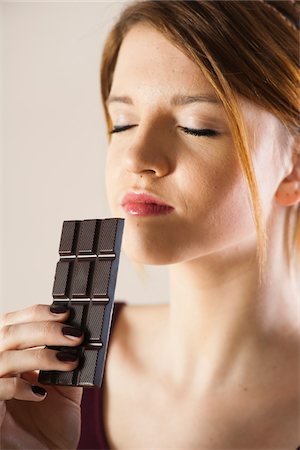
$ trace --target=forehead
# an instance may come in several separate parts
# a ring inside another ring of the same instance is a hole
[[[216,93],[210,83],[204,76],[200,68],[161,33],[154,28],[147,24],[135,24],[128,32],[124,38],[119,52],[112,83],[111,94],[118,96],[128,96],[149,104],[166,100],[167,104],[174,95],[199,95],[204,94],[209,96],[216,97]],[[251,132],[257,136],[267,129],[274,138],[278,138],[275,129],[278,133],[279,121],[274,115],[250,100],[236,93],[236,97],[244,119]],[[223,107],[218,108],[218,113],[225,117],[225,112]]]
[[[203,75],[199,67],[192,61],[179,49],[174,45],[162,34],[149,25],[143,24],[137,24],[130,29],[123,40],[118,57],[113,79],[113,87],[121,88],[126,86],[126,89],[134,88],[136,90],[143,90],[148,87],[151,90],[161,91],[166,94],[171,91],[184,89],[187,91],[200,90],[213,95],[214,91],[211,85]]]

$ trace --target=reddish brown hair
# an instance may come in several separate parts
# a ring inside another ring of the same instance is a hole
[[[240,94],[274,114],[286,127],[288,132],[293,135],[300,134],[299,87],[299,33],[296,28],[299,20],[299,3],[295,1],[279,1],[273,2],[259,1],[156,1],[137,1],[127,6],[109,34],[105,44],[101,66],[101,93],[108,129],[112,128],[105,102],[109,95],[119,50],[124,37],[131,27],[139,22],[149,24],[161,33],[198,65],[204,75],[211,84],[222,103],[229,120],[231,130],[240,164],[246,176],[251,194],[253,212],[255,220],[258,239],[258,258],[260,270],[260,282],[263,278],[266,261],[267,233],[263,217],[260,197],[248,143],[246,131],[235,93]],[[288,208],[286,227],[294,234],[292,241],[298,254],[300,264],[300,205],[295,205]],[[291,216],[296,217],[296,225],[290,230]],[[288,245],[289,240],[286,233],[287,250],[290,260],[292,252]]]

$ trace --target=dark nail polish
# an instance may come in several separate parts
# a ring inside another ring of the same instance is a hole
[[[52,304],[50,307],[50,311],[53,313],[57,314],[64,313],[68,310],[68,308],[66,304]]]
[[[69,351],[61,351],[56,354],[57,359],[61,361],[68,362],[73,362],[77,360],[78,356],[78,355],[77,351],[72,352],[71,350]]]
[[[31,387],[32,391],[35,395],[44,396],[47,394],[46,390],[41,387],[36,385],[32,385]]]
[[[66,336],[80,337],[82,334],[82,330],[81,330],[78,328],[73,327],[69,326],[64,326],[62,329],[62,333]]]

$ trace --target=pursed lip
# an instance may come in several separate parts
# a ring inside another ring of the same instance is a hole
[[[131,192],[127,192],[123,198],[122,203],[121,201],[121,206],[128,204],[142,203],[147,204],[155,204],[165,206],[171,208],[173,207],[169,205],[157,197],[149,194],[145,192],[139,193]]]

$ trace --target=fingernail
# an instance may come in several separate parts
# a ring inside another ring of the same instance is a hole
[[[62,329],[62,331],[63,335],[64,335],[71,338],[77,338],[81,336],[82,336],[82,330],[79,329],[79,328],[68,326],[64,326]]]
[[[53,313],[57,314],[64,313],[68,310],[68,306],[65,304],[52,304],[50,307],[50,311]]]
[[[61,351],[56,354],[57,359],[61,361],[68,362],[73,362],[77,360],[78,356],[78,355],[77,351],[72,352],[71,350],[69,351]]]
[[[46,395],[47,394],[46,390],[41,387],[36,385],[32,385],[31,387],[32,391],[35,395],[42,396],[42,397]]]

